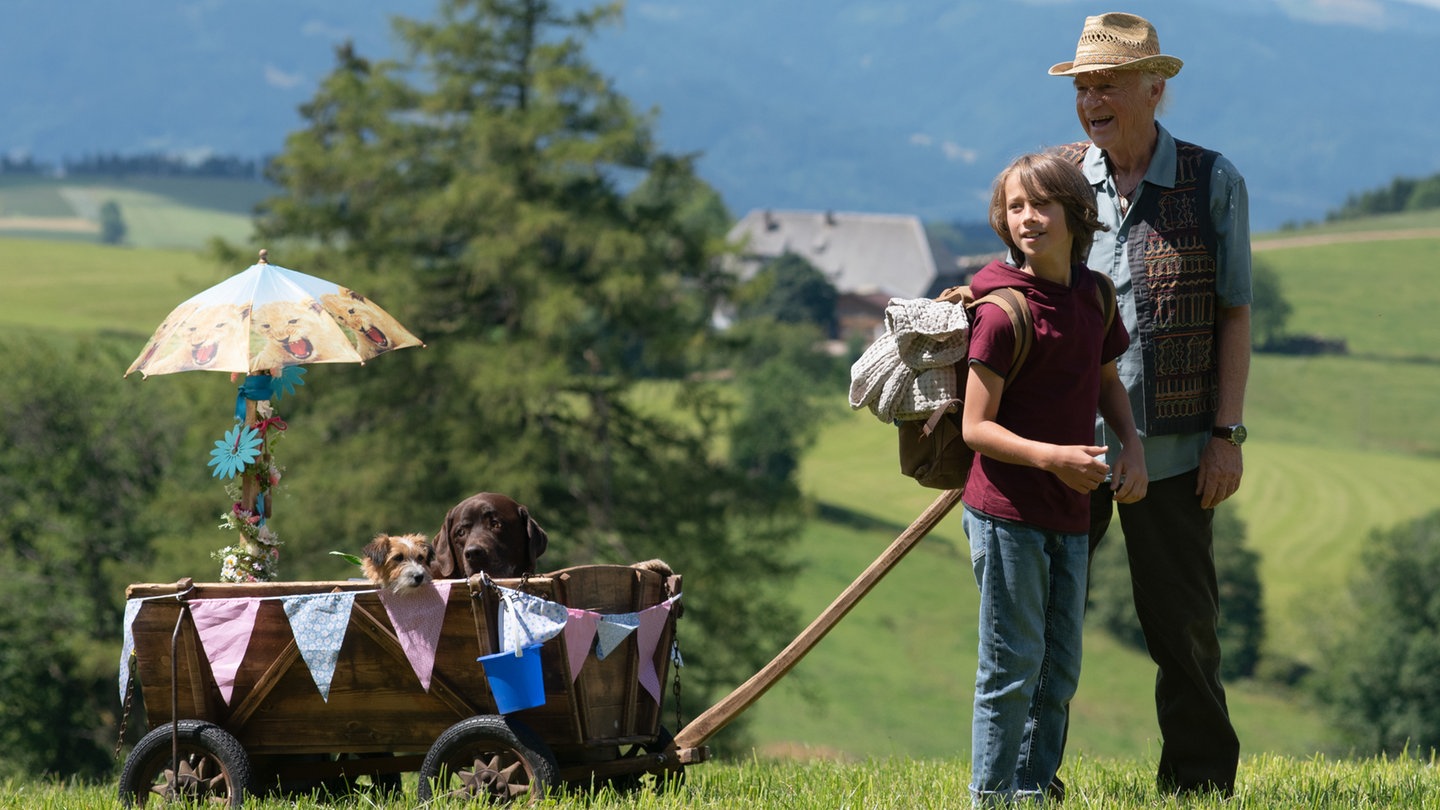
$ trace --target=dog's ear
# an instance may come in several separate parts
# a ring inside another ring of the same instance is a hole
[[[532,517],[524,506],[520,506],[518,514],[526,527],[528,564],[527,569],[531,572],[535,572],[536,562],[546,549],[548,544],[548,535]]]
[[[431,565],[432,575],[441,578],[449,578],[454,575],[455,565],[450,542],[450,531],[453,520],[454,508],[446,516],[441,528],[432,540],[432,550],[435,560]]]
[[[371,562],[376,568],[383,566],[389,553],[389,537],[382,534],[376,536],[362,551],[363,556]]]

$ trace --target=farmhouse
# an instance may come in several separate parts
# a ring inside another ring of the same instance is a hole
[[[765,264],[789,252],[803,258],[827,276],[838,291],[837,316],[840,340],[858,338],[867,342],[882,331],[884,309],[891,298],[913,298],[933,296],[945,288],[962,282],[971,261],[959,261],[940,245],[931,242],[920,219],[912,215],[756,209],[746,214],[729,232],[728,241],[738,249],[735,268],[742,278],[749,278]]]

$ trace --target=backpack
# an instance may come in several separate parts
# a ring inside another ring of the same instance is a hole
[[[961,420],[963,400],[957,397],[942,404],[926,420],[908,420],[898,422],[899,457],[901,472],[927,488],[963,490],[975,453],[963,440]],[[1015,288],[1000,288],[976,301],[968,285],[944,290],[936,299],[964,306],[970,319],[980,303],[993,303],[1007,314],[1016,337],[1012,362],[1003,382],[1004,387],[1008,388],[1027,356],[1034,341],[1033,316],[1022,292]],[[1097,293],[1103,314],[1104,330],[1108,333],[1116,313],[1116,291],[1112,280],[1106,274],[1092,271],[1097,283]],[[956,364],[957,378],[963,381],[968,373],[968,357]]]

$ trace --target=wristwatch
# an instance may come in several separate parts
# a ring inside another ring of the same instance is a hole
[[[1212,429],[1212,436],[1226,440],[1237,446],[1241,445],[1246,441],[1247,435],[1246,427],[1240,423],[1227,426],[1217,426]]]

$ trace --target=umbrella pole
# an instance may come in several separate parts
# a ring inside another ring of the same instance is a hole
[[[242,473],[242,482],[241,499],[242,509],[251,514],[256,513],[256,504],[259,491],[259,483],[255,476]],[[244,421],[245,425],[253,427],[257,422],[257,402],[247,397],[245,401],[245,414]],[[264,452],[264,447],[262,438],[262,457]]]

